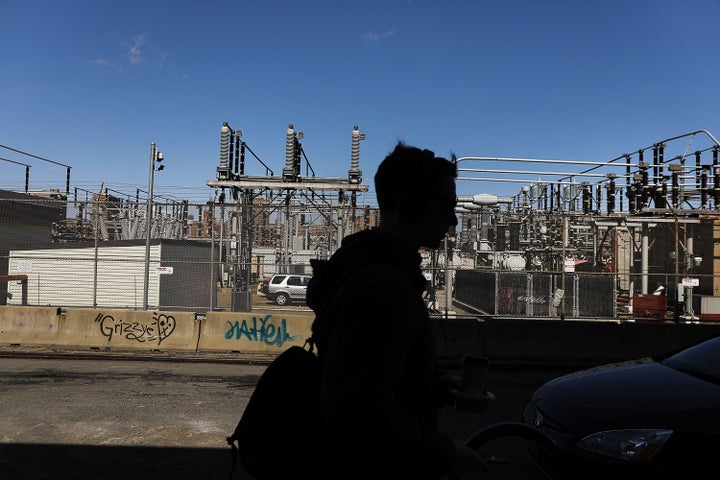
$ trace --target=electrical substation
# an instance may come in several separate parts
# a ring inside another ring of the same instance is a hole
[[[464,156],[455,159],[458,169],[458,224],[438,251],[421,251],[428,284],[428,305],[435,313],[449,315],[457,310],[500,317],[632,319],[641,318],[705,321],[720,321],[720,144],[708,130],[696,130],[637,147],[608,159],[558,159]],[[138,188],[134,196],[102,187],[81,197],[67,185],[66,192],[10,192],[3,192],[5,233],[1,270],[23,275],[31,262],[39,284],[28,281],[22,291],[12,283],[0,283],[9,303],[30,301],[78,306],[144,306],[139,290],[157,307],[248,311],[258,284],[275,273],[312,274],[310,258],[329,258],[346,235],[378,225],[379,215],[360,167],[362,142],[367,138],[357,125],[348,130],[348,167],[346,177],[317,176],[302,144],[303,133],[290,124],[285,132],[285,163],[277,171],[255,153],[241,131],[224,122],[220,129],[218,162],[209,181],[211,200],[200,204],[152,193],[153,176],[164,157],[152,143],[148,193]],[[78,271],[56,268],[57,256],[71,258]],[[123,258],[127,266],[113,260],[102,266],[104,256]],[[75,278],[94,279],[91,285],[80,285]],[[496,195],[500,191],[515,191],[513,195]],[[103,274],[113,278],[105,287]],[[55,244],[49,252],[41,243]],[[202,292],[190,299],[187,291]]]
[[[712,298],[720,294],[720,253],[715,250],[720,210],[720,145],[710,131],[700,130],[668,138],[605,161],[466,156],[458,158],[458,183],[471,182],[484,186],[505,182],[519,184],[516,196],[498,196],[488,193],[458,197],[458,230],[449,234],[442,252],[424,252],[429,281],[466,307],[497,315],[614,317],[625,312],[664,317],[666,304],[673,308],[675,316],[693,319],[703,309],[708,319],[720,311]],[[378,216],[376,208],[357,204],[357,193],[367,191],[360,168],[360,141],[366,137],[355,126],[350,137],[350,167],[346,178],[317,177],[306,158],[300,141],[304,136],[291,125],[287,129],[285,166],[277,176],[267,165],[265,177],[243,174],[249,150],[240,132],[225,123],[221,129],[218,179],[207,184],[221,192],[218,201],[231,211],[226,234],[228,271],[233,271],[237,291],[247,291],[253,278],[253,248],[274,248],[274,267],[278,271],[308,268],[306,259],[296,257],[300,251],[324,259],[336,249],[345,235],[374,226]],[[648,296],[661,293],[665,306],[657,307],[659,299]],[[516,168],[486,168],[499,164]]]
[[[220,160],[217,170],[217,180],[208,182],[208,186],[220,191],[219,202],[230,209],[227,236],[226,279],[232,278],[233,304],[249,305],[252,280],[253,246],[274,248],[274,264],[269,271],[286,272],[301,269],[299,273],[308,267],[309,257],[327,258],[339,245],[343,237],[361,227],[356,220],[359,211],[363,212],[362,228],[370,226],[369,206],[358,209],[357,193],[369,191],[364,183],[360,166],[360,142],[366,138],[356,125],[352,130],[350,140],[350,167],[346,178],[317,177],[302,147],[303,132],[297,132],[291,123],[287,128],[285,166],[278,176],[253,153],[242,139],[242,131],[232,129],[226,121],[221,128],[220,145]],[[267,175],[262,176],[245,175],[245,164],[248,152],[265,167]],[[267,265],[266,260],[258,262],[258,269]],[[303,259],[296,256],[299,251],[305,252]]]
[[[460,173],[459,181],[520,183],[519,193],[509,198],[482,194],[460,199],[459,208],[463,221],[457,242],[460,250],[473,257],[475,270],[507,270],[525,273],[528,278],[510,294],[508,312],[502,312],[503,304],[481,305],[498,313],[531,313],[566,312],[570,315],[598,315],[593,306],[608,301],[596,297],[599,290],[627,303],[627,313],[658,318],[665,318],[666,299],[676,318],[696,319],[699,311],[709,320],[719,313],[716,296],[720,293],[720,251],[717,247],[720,206],[720,167],[717,156],[720,146],[714,136],[704,129],[666,139],[606,161],[478,157],[464,157],[457,160]],[[514,169],[486,169],[489,163],[518,166]],[[550,280],[542,276],[531,280],[536,271],[551,274]],[[603,278],[612,278],[611,288],[605,288]],[[476,304],[478,295],[465,299]],[[503,286],[499,286],[498,296],[502,297]],[[550,298],[548,309],[543,298]]]

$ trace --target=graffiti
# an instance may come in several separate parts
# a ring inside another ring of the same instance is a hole
[[[519,296],[517,299],[518,301],[523,302],[538,304],[547,304],[548,302],[548,298],[544,296],[533,296],[527,295],[529,296]]]
[[[268,314],[264,317],[257,317],[253,316],[251,320],[233,321],[235,322],[228,321],[229,328],[224,337],[229,340],[234,338],[238,340],[245,338],[250,341],[264,343],[268,345],[274,345],[281,346],[287,341],[299,338],[289,334],[287,329],[286,318],[281,319],[279,325],[270,322],[271,314]]]
[[[121,336],[128,340],[132,340],[142,343],[149,342],[157,340],[158,345],[172,334],[176,326],[176,320],[173,316],[162,314],[154,314],[151,322],[148,324],[138,321],[130,322],[99,313],[94,321],[99,324],[101,334],[107,337],[109,343],[114,336]]]
[[[47,312],[32,310],[19,312],[13,312],[10,316],[10,325],[13,330],[19,330],[42,331],[42,330],[53,331],[57,326],[56,322],[54,322],[52,318],[48,318]]]
[[[514,291],[512,287],[499,287],[497,293],[497,314],[508,314],[517,313],[517,304],[513,301]]]

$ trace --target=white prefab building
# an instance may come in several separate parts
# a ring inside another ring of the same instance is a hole
[[[26,292],[20,282],[8,282],[8,305],[26,304],[41,306],[142,309],[144,305],[146,261],[146,244],[144,240],[103,241],[97,246],[93,243],[71,243],[37,244],[11,248],[9,252],[9,274],[14,275],[27,275]],[[212,308],[215,271],[212,262],[212,248],[207,242],[153,239],[150,245],[147,308],[165,310],[208,310]]]

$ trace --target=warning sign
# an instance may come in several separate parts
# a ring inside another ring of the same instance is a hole
[[[173,267],[166,267],[158,266],[156,270],[158,274],[173,274]]]
[[[566,258],[565,261],[565,269],[564,267],[565,272],[574,272],[575,270],[575,259],[573,258]]]

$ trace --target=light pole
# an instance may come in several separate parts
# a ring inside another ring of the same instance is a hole
[[[160,163],[164,158],[163,154],[157,149],[156,144],[152,141],[151,146],[148,195],[146,214],[146,246],[145,257],[144,280],[144,292],[143,309],[148,310],[149,275],[150,257],[150,245],[152,225],[151,217],[153,200],[154,173],[156,170],[156,162]],[[163,170],[164,166],[159,164],[157,171]]]

